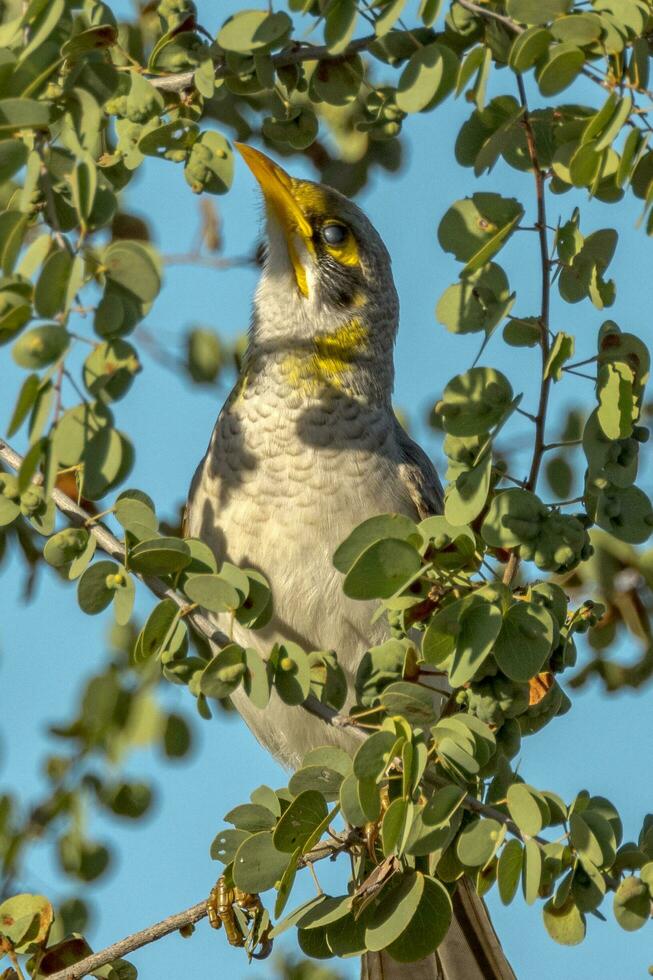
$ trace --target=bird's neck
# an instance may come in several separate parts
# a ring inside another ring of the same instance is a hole
[[[298,399],[319,400],[338,394],[375,406],[390,405],[394,381],[393,351],[396,328],[396,311],[373,311],[367,308],[343,310],[333,314],[291,297],[281,306],[258,294],[255,306],[245,367],[247,385],[256,384],[276,392],[288,391]]]

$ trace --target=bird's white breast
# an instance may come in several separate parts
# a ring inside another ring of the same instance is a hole
[[[351,684],[362,653],[387,635],[382,620],[373,627],[369,624],[376,604],[348,599],[342,592],[342,576],[332,565],[333,552],[355,526],[367,518],[383,512],[400,512],[416,517],[413,503],[399,476],[393,421],[389,408],[371,408],[337,392],[321,400],[253,389],[232,400],[218,419],[207,456],[193,488],[189,510],[189,533],[206,541],[221,559],[262,571],[272,587],[274,618],[264,630],[254,633],[235,626],[234,639],[268,653],[272,643],[290,638],[308,650],[335,649]],[[296,764],[309,747],[343,737],[301,710],[288,708],[275,700],[264,713],[253,708],[244,695],[236,696],[237,707],[259,739],[286,763]],[[218,625],[225,630],[228,624],[224,618]]]

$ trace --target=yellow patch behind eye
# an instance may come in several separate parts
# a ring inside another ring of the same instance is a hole
[[[342,244],[336,245],[331,245],[325,242],[324,246],[328,253],[341,264],[353,267],[360,264],[359,252],[356,240],[350,230]]]

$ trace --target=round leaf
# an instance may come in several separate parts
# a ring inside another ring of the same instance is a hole
[[[249,893],[257,893],[265,891],[273,887],[281,878],[290,859],[288,854],[279,852],[274,846],[272,834],[264,831],[251,836],[240,845],[233,860],[233,874],[234,884],[243,891]]]

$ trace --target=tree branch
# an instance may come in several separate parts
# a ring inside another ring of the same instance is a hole
[[[378,39],[375,33],[352,41],[345,50],[337,54],[333,54],[326,45],[317,46],[296,42],[290,50],[283,51],[272,57],[272,63],[275,69],[289,66],[307,61],[322,61],[341,60],[351,55],[369,48]],[[193,82],[194,70],[159,76],[146,76],[151,84],[156,88],[163,91],[178,92],[190,87]],[[234,75],[224,64],[217,64],[214,78],[219,79]]]
[[[539,323],[542,372],[538,408],[535,418],[535,435],[533,453],[529,474],[525,484],[525,490],[534,491],[536,486],[543,455],[545,451],[545,432],[546,418],[551,381],[551,376],[546,376],[545,369],[549,354],[550,278],[550,262],[548,248],[545,191],[545,175],[539,164],[534,132],[531,122],[523,79],[518,73],[516,77],[521,103],[524,109],[523,123],[531,166],[534,178],[537,202],[537,220],[535,226],[537,228],[540,252],[541,280],[541,299]],[[513,551],[506,567],[503,578],[504,584],[511,585],[519,566],[519,558],[517,552]]]
[[[207,915],[205,901],[128,937],[64,970],[53,975],[48,980],[76,980],[105,964],[181,928],[199,921]],[[91,515],[56,487],[52,492],[52,498],[57,508],[73,525],[86,527],[95,538],[100,549],[109,556],[121,562],[124,558],[124,545],[105,527],[98,523],[89,524]],[[353,737],[362,740],[368,734],[356,724],[356,719],[339,713],[310,694],[301,708],[332,726],[351,729]],[[480,800],[468,793],[463,800],[463,806],[470,811],[496,820],[505,826],[508,831],[523,842],[528,839],[510,817],[500,810]],[[300,860],[298,867],[332,856],[348,848],[358,837],[357,831],[353,831],[321,842]],[[214,645],[225,646],[230,642],[228,637],[215,627],[207,617],[197,610],[191,610],[186,617],[195,630]],[[154,576],[141,575],[132,571],[158,598],[170,598],[182,609],[189,607],[187,598]],[[24,459],[8,444],[0,438],[0,460],[17,472]],[[424,778],[434,787],[438,788],[450,785],[449,781],[435,773],[427,773]],[[542,442],[537,467],[533,466],[531,472],[537,474],[544,446]],[[536,835],[533,839],[543,846],[550,842]],[[36,476],[32,482],[42,484],[42,477]],[[548,317],[548,297],[543,309]],[[607,886],[614,887],[614,883],[606,877]],[[547,338],[547,331],[543,331],[543,337]],[[543,298],[549,294],[543,290]]]
[[[103,949],[84,958],[77,963],[49,976],[47,980],[78,980],[103,966],[129,954],[142,947],[158,940],[186,926],[193,925],[207,916],[207,900],[204,900],[183,911],[172,915]],[[355,843],[361,843],[361,837],[356,831],[333,835],[333,839],[320,842],[298,861],[298,869],[328,858],[332,858]]]

